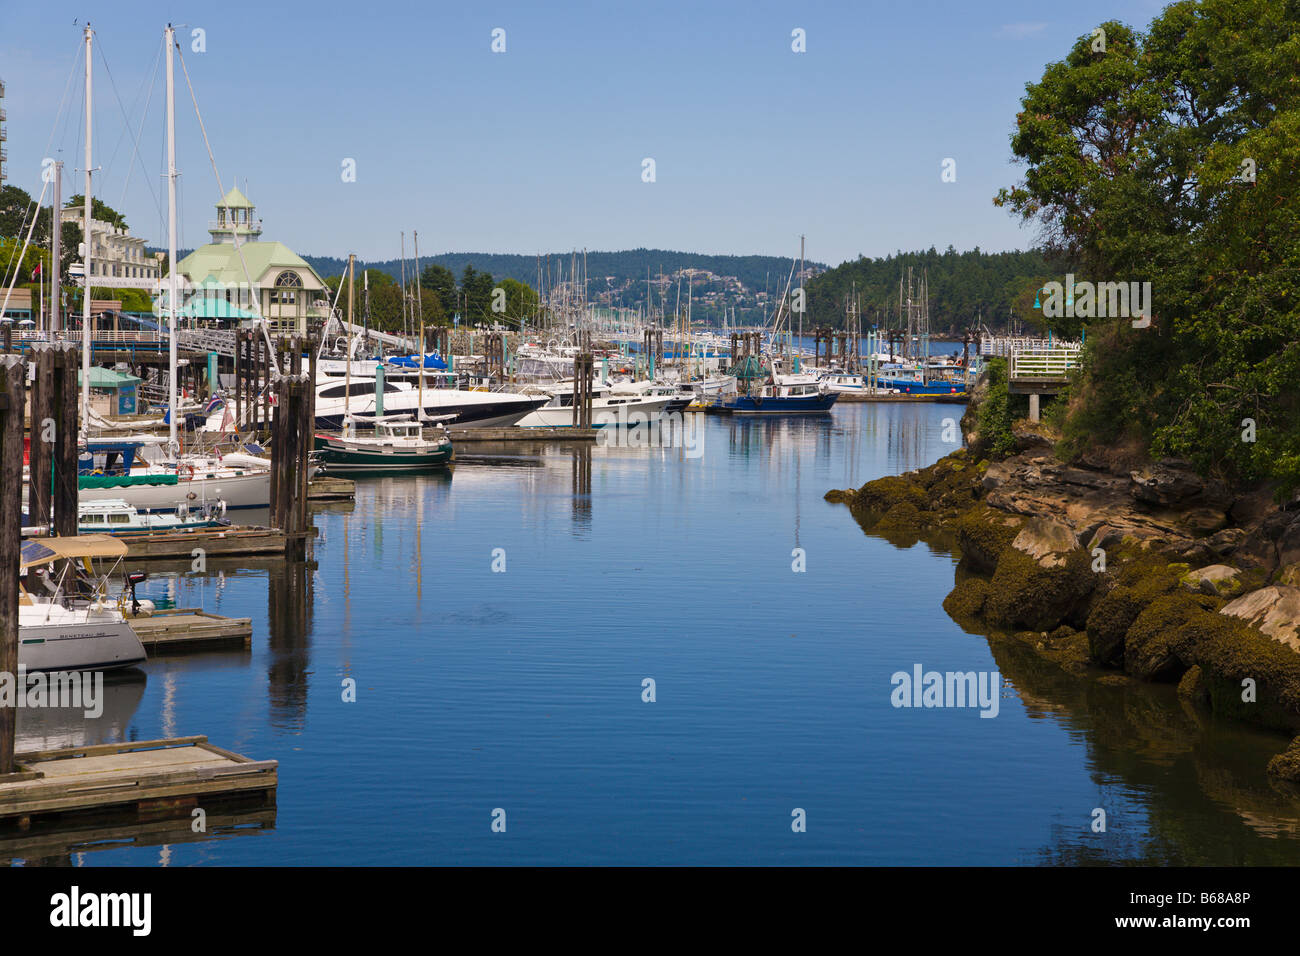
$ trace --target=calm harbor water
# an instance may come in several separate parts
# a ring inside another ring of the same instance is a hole
[[[212,832],[127,833],[107,845],[3,850],[21,860],[82,865],[445,864],[801,864],[1300,863],[1300,800],[1262,773],[1286,738],[1221,725],[1183,709],[1170,688],[1108,686],[1069,677],[1018,648],[963,632],[941,609],[956,562],[939,544],[901,548],[861,531],[845,508],[822,501],[824,492],[928,464],[944,453],[944,419],[960,416],[959,405],[844,405],[822,420],[705,419],[698,457],[680,448],[464,447],[451,476],[361,480],[355,503],[320,508],[314,570],[296,573],[279,562],[240,562],[155,573],[142,593],[253,620],[252,650],[162,658],[110,688],[109,709],[95,727],[19,724],[29,741],[139,739],[196,734],[255,758],[281,761],[277,811],[218,823]],[[999,671],[1006,682],[994,720],[973,709],[894,709],[890,675],[918,664],[935,671]],[[1094,807],[1107,811],[1106,833],[1091,832]],[[806,832],[791,831],[794,809],[806,811]],[[505,810],[506,833],[492,832],[494,809]],[[654,679],[656,701],[643,702],[643,679]],[[356,681],[356,702],[343,701],[345,679]],[[791,570],[801,548],[807,571]]]

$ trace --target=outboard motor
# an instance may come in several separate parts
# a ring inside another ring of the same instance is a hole
[[[131,594],[132,606],[132,615],[138,615],[141,606],[136,594],[137,585],[145,581],[148,576],[146,572],[141,571],[129,572],[126,579]]]

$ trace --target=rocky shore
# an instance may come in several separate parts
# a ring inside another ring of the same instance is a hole
[[[905,547],[926,536],[941,535],[961,555],[954,588],[944,601],[945,611],[970,630],[1012,637],[1081,679],[1170,682],[1188,706],[1292,734],[1300,734],[1300,497],[1280,505],[1268,489],[1232,490],[1220,481],[1199,477],[1184,461],[1127,461],[1121,455],[1097,456],[1067,463],[1055,456],[1051,439],[1025,422],[1014,428],[1018,452],[1000,462],[984,459],[971,412],[963,420],[968,445],[924,469],[874,480],[857,489],[828,491],[827,501],[845,503],[864,530]],[[1300,735],[1266,767],[1276,777],[1300,782]]]

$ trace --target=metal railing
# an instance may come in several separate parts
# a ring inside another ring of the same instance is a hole
[[[1081,349],[1076,346],[1055,346],[1051,348],[1024,349],[1011,352],[1008,361],[1008,378],[1013,380],[1026,378],[1039,379],[1066,379],[1070,371],[1080,366]]]

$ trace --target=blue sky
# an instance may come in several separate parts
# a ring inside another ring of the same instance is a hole
[[[1029,247],[1037,236],[990,202],[997,189],[1019,179],[1008,145],[1023,88],[1095,25],[1112,17],[1144,28],[1163,5],[1149,2],[682,3],[483,3],[132,2],[128,5],[0,0],[0,76],[7,84],[9,181],[38,193],[41,158],[54,154],[65,160],[65,196],[82,191],[80,25],[89,14],[100,48],[95,57],[95,193],[125,214],[135,234],[165,242],[162,64],[146,111],[164,24],[175,22],[223,181],[246,187],[271,238],[304,253],[396,258],[401,231],[419,230],[422,256],[446,251],[538,252],[647,246],[713,253],[792,255],[806,233],[809,258],[829,262],[932,246],[997,250]],[[182,247],[202,243],[218,192],[178,62],[178,164],[182,172]],[[956,159],[957,182],[941,182],[941,162]],[[505,29],[506,52],[491,52],[493,28]],[[791,52],[793,29],[806,31],[806,53]],[[656,182],[642,182],[642,160],[654,158]],[[356,182],[342,182],[343,160],[356,160]],[[193,52],[192,29],[205,31],[206,52]]]

